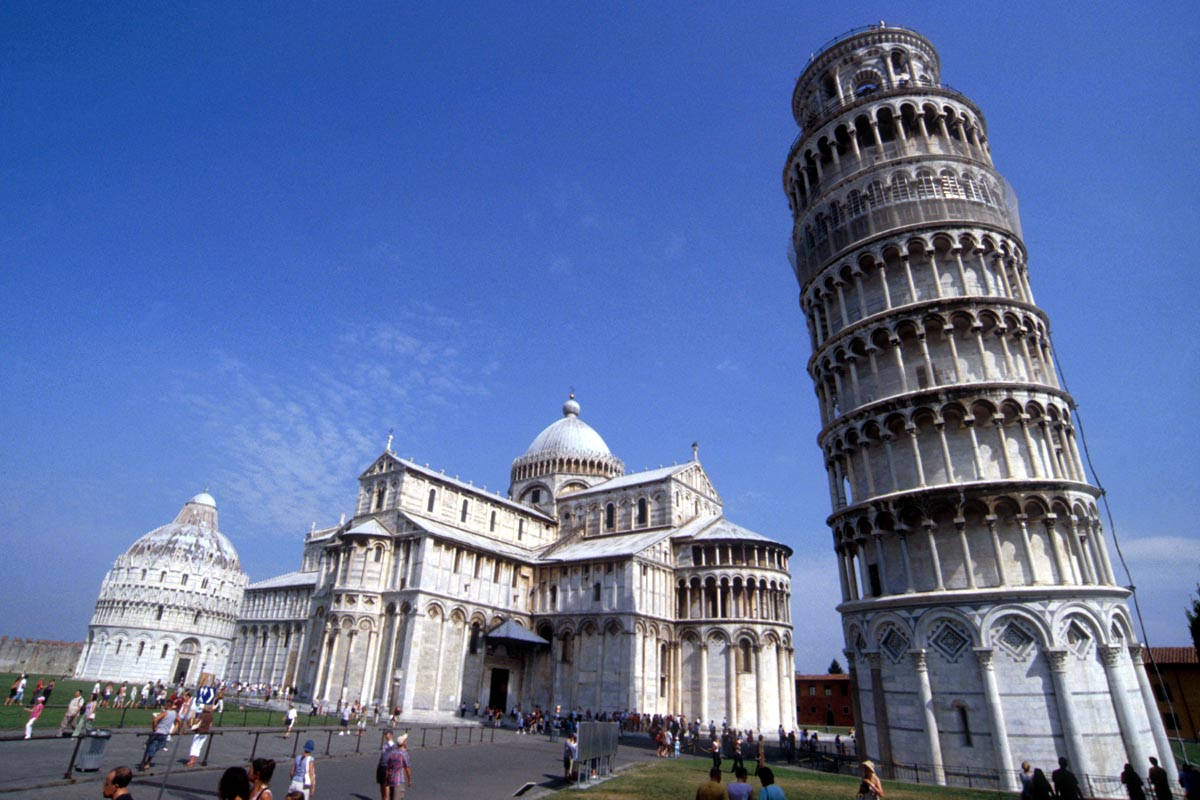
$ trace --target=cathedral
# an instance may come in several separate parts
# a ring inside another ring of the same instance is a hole
[[[337,526],[306,534],[298,570],[249,585],[231,643],[228,680],[295,687],[300,696],[399,707],[407,719],[438,719],[466,707],[569,709],[680,714],[761,731],[793,726],[795,708],[788,563],[792,549],[725,519],[721,499],[695,454],[688,463],[629,474],[598,433],[581,419],[573,394],[553,421],[512,464],[510,490],[503,496],[394,455],[390,444],[361,474],[354,514]]]

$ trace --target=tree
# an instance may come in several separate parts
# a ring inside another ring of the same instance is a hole
[[[1185,611],[1188,623],[1188,627],[1195,651],[1200,657],[1200,583],[1197,586],[1197,595],[1191,601],[1191,607]]]
[[[843,670],[840,664],[836,658],[831,661],[831,662],[828,668],[828,674],[843,674]]]

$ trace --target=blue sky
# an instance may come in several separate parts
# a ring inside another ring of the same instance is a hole
[[[805,366],[809,347],[785,248],[791,222],[779,175],[795,131],[789,95],[810,53],[835,34],[882,19],[923,31],[941,52],[944,78],[984,109],[996,165],[1018,191],[1034,291],[1053,321],[1056,345],[1113,507],[1155,645],[1186,642],[1183,606],[1200,573],[1193,509],[1200,471],[1190,406],[1197,390],[1197,346],[1184,333],[1200,284],[1193,241],[1197,216],[1197,7],[1182,2],[1099,7],[1088,4],[486,4],[459,6],[272,4],[129,9],[83,4],[5,3],[0,19],[0,535],[12,562],[0,586],[0,634],[81,640],[102,575],[118,553],[207,485],[253,579],[296,567],[301,534],[352,509],[356,478],[395,428],[398,453],[503,490],[511,461],[557,415],[568,386],[576,387],[584,415],[632,470],[687,459],[693,439],[734,520],[792,545],[799,668],[821,670],[841,650],[827,488],[815,440],[819,416]]]

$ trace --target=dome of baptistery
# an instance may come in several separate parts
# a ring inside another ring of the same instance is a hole
[[[102,583],[87,641],[76,671],[77,676],[107,680],[194,683],[205,673],[223,678],[233,630],[247,580],[231,540],[219,531],[216,501],[204,491],[188,500],[173,521],[145,534],[116,559]]]
[[[581,407],[572,392],[562,407],[562,417],[546,427],[536,436],[523,454],[513,461],[510,492],[514,498],[551,511],[554,497],[590,486],[626,472],[623,462],[613,454],[600,434],[580,418]]]

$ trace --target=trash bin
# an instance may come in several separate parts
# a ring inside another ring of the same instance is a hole
[[[76,771],[89,772],[94,772],[100,769],[103,755],[112,736],[111,732],[106,730],[92,730],[85,735],[75,767]]]

